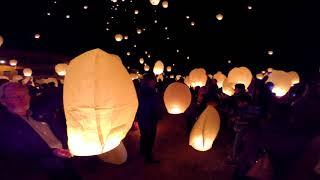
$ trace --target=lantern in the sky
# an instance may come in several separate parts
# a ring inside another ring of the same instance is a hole
[[[176,75],[176,81],[179,81],[181,79],[181,75]]]
[[[155,64],[153,70],[153,71],[155,75],[159,75],[163,73],[164,69],[164,65],[161,60],[158,60]]]
[[[139,27],[137,30],[137,34],[141,34],[142,32],[142,31]]]
[[[216,19],[220,21],[223,19],[223,14],[220,13],[216,15]]]
[[[268,52],[268,56],[269,54],[270,56],[274,54],[273,50],[268,50],[267,54]]]
[[[29,77],[32,76],[32,70],[29,68],[25,68],[24,70],[23,68],[23,73],[25,77]]]
[[[164,8],[168,8],[169,2],[168,4],[168,0],[167,2],[166,0],[162,2],[162,7]]]
[[[173,75],[168,76],[171,78],[169,79],[174,79],[175,76]]]
[[[177,82],[174,82],[167,87],[164,93],[164,100],[165,106],[169,114],[180,114],[185,112],[185,111],[189,106],[191,102],[191,94],[189,89],[185,84]]]
[[[227,77],[223,82],[222,91],[223,93],[229,96],[233,96],[234,94],[234,84],[230,82],[229,81]]]
[[[126,40],[128,40],[128,35],[124,35],[126,36],[122,37]]]
[[[269,76],[267,82],[272,82],[274,85],[272,92],[275,93],[276,96],[281,97],[287,94],[287,93],[292,85],[292,80],[289,74],[286,72],[285,71],[273,70],[271,74]]]
[[[115,148],[108,152],[98,155],[99,159],[100,159],[105,162],[118,165],[123,164],[127,159],[127,152],[125,147],[122,142]]]
[[[267,71],[269,73],[271,73],[273,70],[273,68],[268,68]]]
[[[150,0],[150,2],[152,5],[157,6],[160,2],[160,0]]]
[[[206,70],[202,68],[195,68],[197,69],[193,69],[190,73],[189,76],[189,80],[191,84],[192,87],[197,87],[197,86],[201,87],[206,85],[207,79],[207,77]]]
[[[211,149],[212,145],[218,134],[220,127],[220,117],[218,112],[213,106],[209,105],[208,105],[204,111],[195,123],[190,134],[189,143],[193,148],[199,151],[206,151],[210,149]]]
[[[167,66],[166,68],[167,72],[171,72],[172,71],[172,67],[171,66]]]
[[[68,65],[64,63],[59,63],[61,64],[57,64],[55,67],[55,70],[58,75],[61,76],[65,76],[66,74]]]
[[[18,62],[16,61],[18,60],[13,59],[9,61],[10,66],[16,66]]]
[[[288,72],[288,73],[291,78],[291,80],[292,86],[293,86],[300,83],[300,78],[298,73],[294,71],[292,71]]]
[[[0,34],[0,47],[1,47],[4,41],[4,39]]]
[[[218,88],[222,88],[223,87],[223,83],[226,78],[227,77],[223,74],[221,74],[223,73],[219,71],[212,77],[217,80],[217,84]]]
[[[89,156],[101,154],[109,151],[117,147],[130,129],[132,125],[138,106],[138,102],[136,92],[134,86],[126,69],[123,65],[121,60],[118,56],[104,52],[100,49],[95,49],[84,53],[73,59],[68,66],[68,72],[64,80],[63,99],[67,127],[68,141],[69,148],[72,154],[78,156]]]
[[[149,65],[144,65],[144,71],[149,71],[150,69]]]
[[[228,74],[228,79],[230,83],[237,84],[244,84],[246,89],[248,88],[251,83],[252,79],[252,75],[250,70],[248,68],[244,67],[234,67]]]
[[[143,64],[144,63],[144,59],[142,58],[140,58],[139,61],[140,64]]]
[[[186,76],[184,80],[184,83],[189,87],[191,87],[191,85],[190,81],[189,76]]]
[[[161,74],[157,76],[157,81],[158,83],[161,79],[162,83],[164,80],[163,74]]]
[[[117,34],[115,35],[115,39],[117,42],[121,42],[123,39],[123,35],[121,34]]]
[[[256,73],[256,78],[260,80],[262,80],[264,77],[265,76],[261,73],[257,74]]]
[[[139,10],[135,10],[134,13],[136,15],[140,14],[139,13]]]

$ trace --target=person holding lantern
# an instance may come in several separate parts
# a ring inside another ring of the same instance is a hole
[[[69,163],[68,159],[72,156],[67,149],[67,137],[65,129],[49,123],[54,121],[48,119],[48,123],[35,120],[30,109],[30,97],[28,88],[20,83],[9,82],[0,86],[0,102],[6,108],[1,112],[0,121],[0,160],[1,158],[0,168],[4,168],[4,173],[0,175],[6,178],[15,179],[12,177],[19,176],[24,178],[29,178],[36,173],[38,175],[44,172],[51,178],[56,179],[69,179],[71,178],[78,179],[69,167]]]
[[[141,136],[140,137],[140,153],[145,159],[145,163],[159,163],[159,161],[153,159],[152,151],[156,135],[157,123],[160,118],[161,110],[160,106],[161,100],[156,90],[156,77],[152,74],[146,74],[141,82],[141,86],[138,92],[139,104],[137,115],[140,132]]]

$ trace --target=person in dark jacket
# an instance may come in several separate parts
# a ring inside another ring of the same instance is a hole
[[[67,140],[66,129],[53,121],[48,119],[46,122],[37,121],[30,111],[30,99],[29,92],[27,87],[18,83],[9,82],[0,86],[0,102],[6,109],[0,113],[0,157],[1,179],[34,179],[34,176],[39,174],[54,179],[79,179],[72,170],[70,164],[71,155],[67,149]]]
[[[156,90],[156,77],[152,74],[146,74],[143,79],[141,83],[141,87],[138,92],[139,104],[137,115],[140,132],[141,136],[140,137],[140,153],[144,156],[146,163],[155,163],[159,161],[153,159],[152,151],[155,140],[157,128],[157,123],[160,118],[160,108],[161,100]]]

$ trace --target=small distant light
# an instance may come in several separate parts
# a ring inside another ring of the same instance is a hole
[[[150,54],[146,57],[151,58],[151,55]]]
[[[127,69],[130,69],[130,66],[127,66]]]
[[[58,3],[56,2],[58,1],[54,1],[54,4]]]
[[[110,18],[113,19],[115,17],[111,16]]]
[[[216,15],[216,19],[220,21],[223,19],[223,14],[220,13]]]
[[[190,17],[191,16],[186,16],[186,19],[189,19]]]
[[[191,59],[189,58],[191,57],[187,56],[187,60]]]
[[[135,43],[133,47],[136,48],[137,46]]]
[[[66,17],[68,20],[71,16],[70,15],[66,15]]]
[[[176,51],[178,54],[180,52],[178,48]]]
[[[231,64],[232,63],[231,60],[228,60],[228,64]]]
[[[4,60],[0,60],[0,64],[5,64],[7,62]]]
[[[168,27],[165,27],[165,30],[168,30]]]
[[[87,8],[88,10],[88,6],[86,4],[83,8],[86,10]]]
[[[124,38],[126,40],[128,40],[128,35],[125,35]]]
[[[128,57],[129,56],[132,54],[129,52],[126,53]]]
[[[119,9],[115,8],[113,9],[116,11]]]
[[[273,50],[269,50],[268,52],[268,56],[269,54],[270,56],[274,54]]]
[[[141,29],[137,29],[137,34],[141,34],[142,32],[142,30]]]
[[[175,64],[174,64],[171,66],[175,66]]]
[[[34,37],[35,39],[39,39],[40,38],[40,34],[35,34]]]
[[[137,11],[136,9],[134,12],[135,15],[138,15],[139,13],[138,9]]]
[[[51,13],[49,12],[47,12],[47,16],[51,16]]]
[[[168,37],[165,39],[170,40],[170,37]]]
[[[157,24],[159,22],[156,20],[154,20],[154,23]]]
[[[195,26],[195,22],[193,20],[191,23],[191,26]]]
[[[116,0],[110,0],[115,3],[118,1]]]
[[[249,5],[248,8],[250,11],[252,8],[252,6]]]
[[[106,31],[109,31],[111,29],[107,28],[106,27]]]
[[[146,56],[148,53],[148,51],[145,51]]]

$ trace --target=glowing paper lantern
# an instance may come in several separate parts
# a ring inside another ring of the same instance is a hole
[[[121,42],[123,39],[123,35],[119,34],[117,34],[115,35],[115,39],[117,42]]]
[[[167,66],[166,68],[167,72],[171,72],[172,71],[172,67],[171,66]]]
[[[125,35],[124,38],[126,40],[128,40],[128,35]]]
[[[152,5],[157,6],[160,2],[160,0],[150,0],[150,2]]]
[[[272,82],[274,85],[272,92],[276,94],[276,96],[280,97],[286,95],[292,85],[292,79],[288,73],[283,71],[275,70],[273,70],[271,74],[269,76],[267,82]]]
[[[89,156],[101,154],[109,151],[118,146],[131,127],[138,107],[138,102],[134,86],[126,69],[123,65],[121,60],[118,56],[104,52],[100,49],[94,49],[80,55],[71,61],[68,67],[68,72],[65,78],[64,83],[63,101],[66,119],[69,149],[73,155],[80,156]]]
[[[197,86],[201,87],[206,85],[207,79],[207,77],[206,70],[202,68],[197,68],[193,70],[192,70],[189,75],[189,80],[191,84],[192,87],[197,87]]]
[[[191,87],[191,85],[190,81],[189,76],[186,76],[185,80],[184,78],[184,83],[189,87]]]
[[[98,156],[102,161],[113,164],[119,165],[125,163],[127,159],[127,152],[125,147],[121,141],[120,145],[110,151],[103,154],[98,155]]]
[[[209,105],[206,108],[194,125],[190,134],[189,143],[193,148],[199,151],[206,151],[210,149],[211,149],[212,145],[218,134],[220,127],[220,118],[219,114],[213,106]]]
[[[163,9],[164,8],[168,8],[169,3],[167,2],[169,1],[163,1],[162,4]]]
[[[223,19],[223,14],[220,13],[216,15],[216,19],[220,21]]]
[[[174,79],[175,76],[174,75],[170,75],[170,79]]]
[[[144,59],[142,58],[139,59],[140,64],[143,64],[144,63]]]
[[[151,68],[147,65],[145,65],[144,68],[145,71],[149,71],[150,69]]]
[[[55,67],[55,70],[58,75],[61,76],[65,76],[66,74],[68,65],[63,63],[59,63],[61,64],[57,64]]]
[[[4,39],[0,34],[0,47],[1,47],[4,41]]]
[[[270,56],[274,54],[273,50],[268,50],[268,55],[270,55]]]
[[[142,32],[142,30],[138,28],[137,30],[137,34],[141,34]]]
[[[165,106],[169,114],[180,114],[185,112],[185,111],[189,106],[191,102],[191,94],[189,89],[185,84],[177,82],[174,82],[167,87],[164,93],[164,100]]]
[[[217,85],[220,89],[221,88],[223,87],[223,83],[226,78],[227,77],[223,74],[221,74],[223,73],[219,71],[212,77],[217,80]]]
[[[36,39],[40,39],[40,34],[35,34],[34,38]]]
[[[233,96],[234,94],[234,84],[229,82],[228,78],[226,78],[223,82],[222,91],[223,93],[229,96]]]
[[[260,73],[256,75],[256,78],[260,80],[262,80],[264,77],[264,75]]]
[[[23,69],[23,72],[24,76],[28,77],[32,76],[32,70],[30,68],[27,68]]]
[[[293,86],[300,83],[300,78],[298,73],[294,71],[292,71],[288,72],[288,73],[291,78],[291,82],[292,86]]]
[[[181,75],[176,75],[176,81],[179,81],[181,79]]]
[[[155,64],[153,70],[153,71],[155,75],[159,75],[163,73],[164,69],[164,63],[163,65],[162,61],[158,60]]]
[[[251,83],[252,79],[252,75],[250,70],[248,68],[244,67],[234,67],[228,74],[228,79],[230,83],[237,84],[244,84],[246,89],[248,88]]]
[[[161,74],[157,76],[157,81],[158,83],[161,79],[162,83],[164,80],[163,74]]]
[[[10,66],[16,66],[17,64],[17,60],[14,59],[9,61]]]

